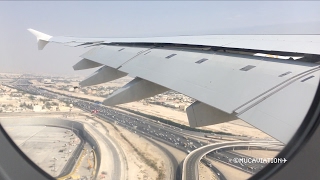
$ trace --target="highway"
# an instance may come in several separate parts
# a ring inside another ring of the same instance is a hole
[[[101,104],[82,100],[77,98],[71,97],[50,92],[46,90],[37,88],[37,87],[29,85],[30,86],[15,86],[13,87],[36,95],[41,95],[53,99],[58,99],[69,104],[72,104],[77,107],[85,111],[90,112],[94,112],[93,114],[100,117],[100,118],[108,121],[122,126],[133,132],[165,143],[189,154],[193,151],[208,144],[199,140],[204,138],[204,135],[212,137],[214,136],[219,137],[220,135],[202,133],[184,130],[180,128],[168,125],[160,122],[156,122],[145,118],[120,111],[105,106],[99,105]],[[221,152],[221,155],[212,153],[208,155],[217,160],[221,159],[226,156],[231,155],[225,152]],[[176,179],[180,179],[181,170],[176,166]],[[188,166],[189,169],[194,168],[198,166],[197,162],[196,164]],[[241,168],[239,164],[235,164],[244,171],[248,172],[248,170],[242,167]],[[195,177],[197,174],[190,174],[190,177]],[[236,156],[240,158],[240,155],[234,154],[232,157]],[[194,163],[198,158],[192,158]],[[231,162],[227,162],[228,164],[232,166]],[[215,172],[220,174],[223,176],[220,172],[216,171]],[[259,171],[258,167],[254,171]],[[196,171],[187,171],[191,173]],[[210,169],[214,171],[214,167]],[[257,167],[261,166],[259,163]],[[172,162],[175,162],[172,158]],[[253,174],[253,169],[251,171]]]
[[[207,144],[186,135],[188,132],[181,133],[185,130],[165,124],[151,121],[141,117],[119,111],[94,103],[77,99],[78,98],[69,97],[62,95],[58,95],[54,93],[49,92],[45,90],[41,90],[33,86],[15,86],[15,88],[37,95],[41,95],[48,98],[54,99],[58,99],[69,104],[72,104],[77,107],[83,110],[88,112],[97,111],[94,115],[98,116],[105,120],[122,126],[135,133],[137,133],[149,138],[153,139],[158,140],[176,148],[187,153]],[[181,170],[173,156],[165,152],[171,160],[173,165],[177,167],[173,167],[176,171],[174,173],[175,179],[181,179]],[[201,133],[201,134],[203,138],[203,133]]]
[[[94,115],[98,116],[103,118],[101,119],[108,119],[109,121],[115,119],[122,118],[125,116],[122,114],[118,113],[115,111],[110,111],[110,113],[108,113],[106,109],[103,109],[103,107],[98,106],[94,103],[76,100],[76,99],[66,97],[53,94],[49,92],[42,92],[42,91],[37,89],[37,88],[25,86],[21,86],[17,87],[17,88],[25,90],[32,93],[33,94],[37,94],[50,98],[55,99],[59,99],[66,102],[71,103],[75,106],[76,106],[85,111],[92,112],[90,111],[99,109],[99,112]],[[114,173],[113,177],[118,177],[116,178],[112,178],[115,179],[120,179],[121,175],[121,168],[120,161],[118,153],[109,140],[103,135],[96,130],[95,130],[104,141],[111,150],[114,158]],[[174,171],[172,174],[172,179],[181,179],[181,171],[179,168],[177,160],[174,157],[171,153],[158,145],[157,146],[164,151],[172,162]],[[139,129],[141,128],[132,129],[133,124],[130,122],[126,122],[138,118],[134,117],[129,117],[126,121],[124,120],[117,122],[117,124],[121,125],[126,128],[142,135],[147,135],[142,131]],[[158,139],[154,132],[148,131],[147,129],[147,132],[152,134],[153,133],[154,138],[152,139]],[[156,126],[153,124],[149,125],[146,125],[147,128]],[[143,124],[147,124],[145,123],[140,123]],[[111,121],[114,122],[116,121]],[[151,136],[146,136],[149,137]]]
[[[82,136],[83,136],[82,131],[80,134],[78,131],[79,130],[73,129],[73,131],[77,131],[77,132],[78,136],[77,136],[80,140],[80,142],[78,146],[72,154],[72,155],[68,160],[66,164],[63,168],[61,172],[57,177],[62,177],[69,174],[72,170],[77,161],[77,160],[81,153],[84,146],[85,141],[84,140]]]
[[[212,151],[219,150],[223,148],[235,147],[240,146],[263,146],[265,142],[266,143],[274,143],[274,141],[266,141],[262,142],[250,141],[235,141],[231,142],[217,143],[207,145],[196,150],[190,153],[185,159],[183,165],[182,180],[198,180],[199,178],[198,169],[198,165],[201,159],[207,154]],[[227,164],[238,165],[238,163],[230,163],[229,158],[225,156],[227,155],[221,154],[222,158],[219,159],[226,159],[226,161],[225,161]],[[240,158],[241,156],[234,155],[233,157]],[[221,179],[225,178],[222,176],[220,176],[220,180]]]
[[[260,163],[236,163],[232,162],[232,159],[236,158],[243,157],[247,159],[253,157],[251,157],[236,153],[234,153],[231,151],[223,151],[223,153],[219,152],[211,152],[207,154],[211,156],[207,156],[208,158],[222,162],[229,164],[231,164],[237,167],[241,170],[249,173],[253,174],[259,171],[266,166],[266,164]]]
[[[125,179],[123,178],[123,173],[127,170],[123,169],[122,168],[121,162],[122,163],[124,162],[120,160],[120,155],[117,150],[113,143],[104,135],[91,125],[92,124],[86,123],[87,125],[91,126],[92,130],[94,130],[103,141],[109,149],[111,151],[112,155],[113,163],[114,165],[112,175],[112,179],[119,180]],[[102,162],[101,160],[101,163],[106,163],[108,167],[111,163],[109,162]]]
[[[33,86],[17,86],[16,88],[30,92],[33,94],[41,95],[49,98],[56,99],[72,104],[77,107],[85,111],[90,112],[97,110],[96,115],[111,122],[118,124],[123,126],[129,130],[137,133],[138,131],[145,135],[148,137],[159,138],[170,144],[170,145],[186,152],[190,152],[202,146],[206,145],[206,143],[200,141],[189,137],[186,135],[190,132],[182,133],[187,130],[185,130],[165,124],[161,123],[153,122],[139,116],[137,116],[120,111],[115,110],[95,103],[85,101],[70,97],[59,95],[43,90],[41,90]],[[202,135],[203,138],[203,132]]]
[[[200,161],[210,168],[212,172],[216,174],[217,177],[221,180],[226,180],[225,176],[215,167],[212,165],[211,164],[206,158],[202,158]]]
[[[110,150],[112,154],[113,163],[111,164],[114,164],[112,175],[112,179],[116,179],[114,180],[120,179],[118,180],[123,179],[122,176],[123,178],[122,172],[126,171],[121,169],[121,163],[118,151],[116,149],[111,141],[94,128],[92,128],[99,136]],[[58,176],[63,176],[69,173],[72,169],[76,159],[79,155],[82,149],[82,148],[78,148],[77,153],[77,155],[73,157],[73,161],[69,160],[74,163],[68,163],[68,164],[64,169],[63,173]],[[20,87],[19,89],[23,88],[22,89],[27,88],[25,90],[30,90],[27,92],[31,92],[33,94],[38,94],[38,93],[37,89],[32,88],[30,89],[26,87],[28,87],[30,86],[18,86]],[[51,94],[41,94],[44,96],[52,98],[55,96]],[[106,163],[109,165],[111,163],[109,162],[105,162]],[[82,143],[82,147],[83,147],[83,141]],[[89,124],[89,126],[93,126],[91,125]],[[101,163],[105,163],[103,162],[101,162]]]

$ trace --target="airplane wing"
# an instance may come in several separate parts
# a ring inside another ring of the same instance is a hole
[[[75,47],[92,47],[89,51],[82,55],[82,60],[72,67],[76,70],[86,69],[103,66],[79,84],[83,86],[88,86],[108,82],[128,75],[136,78],[104,100],[103,104],[110,106],[139,100],[159,94],[172,89],[197,100],[186,109],[190,127],[197,127],[226,122],[240,118],[282,142],[287,143],[298,129],[308,111],[318,86],[320,75],[319,57],[320,53],[320,35],[216,35],[161,37],[137,38],[97,38],[55,37],[30,29],[28,30],[37,37],[38,49],[43,49],[47,43],[52,42]]]

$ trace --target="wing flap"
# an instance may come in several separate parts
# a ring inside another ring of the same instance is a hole
[[[314,68],[316,65],[308,63],[296,62],[289,64],[282,61],[263,57],[254,57],[242,55],[236,55],[225,53],[206,53],[195,51],[191,52],[177,50],[151,49],[149,54],[137,56],[118,70],[126,72],[168,88],[177,91],[194,98],[204,103],[217,108],[229,114],[233,113],[236,109],[267,91],[278,85],[297,74]],[[278,76],[287,72],[291,73],[281,77]],[[168,59],[167,57],[174,54],[176,55]]]
[[[98,63],[107,65],[108,66],[116,69],[118,68],[128,61],[140,54],[150,49],[150,48],[129,47],[117,46],[103,46],[99,47],[96,47],[85,53],[85,54],[81,55],[82,58],[88,59]]]
[[[297,130],[304,119],[309,109],[317,88],[319,82],[320,76],[320,72],[318,71],[313,73],[292,83],[271,96],[267,98],[262,101],[241,114],[236,115],[245,121],[284,143],[288,143],[288,142]],[[306,80],[304,80],[308,78],[313,76],[313,78]]]

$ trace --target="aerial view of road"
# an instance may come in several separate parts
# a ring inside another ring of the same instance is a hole
[[[185,180],[189,180],[198,179],[198,163],[207,153],[207,157],[214,158],[218,160],[220,160],[227,164],[231,164],[234,166],[238,166],[240,170],[241,169],[247,171],[247,169],[243,167],[245,166],[245,165],[241,163],[237,163],[232,161],[233,158],[239,158],[244,157],[238,154],[234,154],[226,151],[224,151],[220,153],[215,153],[214,151],[218,149],[224,148],[228,148],[238,146],[236,147],[256,146],[260,146],[254,141],[249,142],[241,141],[237,141],[233,142],[218,143],[207,145],[192,152],[187,156],[184,162],[182,175],[182,179]],[[259,163],[250,164],[251,167],[252,165],[252,170],[255,170],[254,172],[252,171],[252,173],[256,172],[263,167],[263,165]],[[225,178],[219,171],[215,173],[219,176],[220,179],[225,179]],[[276,143],[272,141],[268,142],[263,142],[266,143]],[[263,146],[262,142],[260,145]],[[210,155],[208,153],[211,152]],[[249,158],[248,155],[247,158]]]
[[[257,163],[248,165],[240,163],[234,163],[229,159],[245,157],[239,154],[223,150],[218,152],[212,150],[221,148],[221,144],[212,144],[207,147],[209,140],[204,137],[211,137],[210,142],[216,142],[211,138],[216,136],[221,138],[222,136],[229,137],[226,135],[220,135],[209,133],[196,132],[183,129],[160,122],[152,120],[139,116],[110,108],[102,105],[98,102],[94,102],[78,99],[79,98],[54,93],[28,84],[26,85],[16,85],[15,88],[37,95],[41,95],[53,99],[58,99],[74,106],[84,111],[92,113],[93,115],[105,120],[121,126],[139,135],[162,142],[189,154],[184,163],[183,169],[179,167],[177,162],[171,157],[174,171],[175,170],[173,179],[198,179],[199,175],[198,170],[198,164],[200,160],[214,172],[221,179],[226,179],[224,175],[216,168],[214,167],[204,159],[200,159],[207,153],[208,153],[206,157],[230,165],[248,173],[254,174],[263,168],[266,165]],[[121,175],[121,167],[119,163],[120,161],[118,153],[109,140],[100,133],[97,133],[111,149],[114,162],[114,169],[112,177],[115,179],[120,179]],[[239,146],[238,142],[229,142],[229,146],[235,145]],[[242,142],[240,145],[249,145]],[[166,152],[169,156],[173,156],[168,152]],[[162,149],[165,153],[166,149],[162,148]],[[247,140],[252,140],[248,138],[244,138]],[[194,151],[200,148],[202,148],[198,151]],[[26,84],[26,82],[20,82],[21,83]],[[201,147],[207,146],[204,148]]]

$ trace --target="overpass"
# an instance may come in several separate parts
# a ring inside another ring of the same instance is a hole
[[[182,180],[197,180],[199,179],[198,166],[199,163],[202,158],[208,153],[212,151],[217,150],[224,148],[229,148],[243,146],[268,146],[272,144],[277,143],[277,144],[280,142],[270,141],[234,141],[232,142],[226,142],[210,144],[197,149],[188,154],[183,163],[182,178]]]

